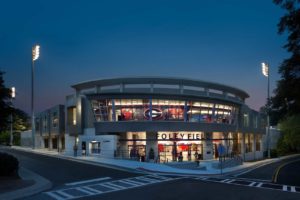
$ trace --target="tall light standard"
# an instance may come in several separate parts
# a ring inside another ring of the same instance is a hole
[[[264,63],[261,63],[262,68],[262,72],[264,76],[266,76],[268,80],[267,87],[267,109],[266,107],[267,111],[267,146],[268,158],[270,158],[270,143],[269,139],[270,135],[270,118],[269,114],[270,108],[270,80],[269,69],[269,65],[267,63],[263,62]]]
[[[10,116],[10,146],[14,145],[13,144],[13,114],[12,112],[14,111],[11,111]],[[11,102],[12,107],[13,106],[12,101],[15,97],[15,87],[12,87],[11,90],[11,100],[10,98]]]
[[[31,94],[31,102],[32,118],[32,147],[34,150],[35,146],[35,124],[34,107],[34,62],[39,58],[40,50],[40,46],[38,45],[34,45],[36,46],[32,47],[32,72],[31,89],[32,93]]]

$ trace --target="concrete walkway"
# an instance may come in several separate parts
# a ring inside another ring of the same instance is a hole
[[[41,154],[57,157],[63,158],[80,162],[86,162],[96,164],[101,166],[105,166],[113,168],[117,168],[131,170],[141,170],[146,172],[169,173],[173,174],[192,175],[215,175],[220,174],[221,170],[211,167],[218,162],[218,160],[208,160],[200,162],[200,167],[195,169],[186,169],[175,166],[182,164],[176,162],[167,164],[159,163],[142,162],[131,160],[114,159],[108,158],[104,158],[96,156],[78,156],[76,157],[57,152],[58,151],[51,151],[44,149],[34,149],[14,146],[12,148],[25,151]],[[279,161],[287,157],[268,159],[252,162],[245,162],[241,165],[236,166],[228,168],[222,169],[223,174],[235,172],[248,171],[263,165]]]
[[[20,189],[14,190],[0,194],[0,199],[7,200],[11,200],[15,199],[22,198],[36,194],[51,188],[52,187],[52,183],[46,179],[31,171],[21,167],[19,170],[19,176],[24,180],[33,180],[34,182],[34,184],[28,187],[25,187]]]

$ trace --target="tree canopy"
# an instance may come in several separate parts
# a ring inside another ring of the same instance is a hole
[[[3,78],[4,72],[0,71],[0,133],[6,129],[9,122],[8,119],[8,117],[12,111],[12,107],[11,107],[9,99],[10,99],[11,93],[10,89],[5,87],[4,80]]]
[[[275,96],[271,98],[272,104],[272,108],[271,115],[273,124],[277,124],[281,120],[288,116],[295,115],[300,113],[300,0],[272,0],[278,5],[286,11],[285,15],[281,18],[278,24],[278,34],[288,33],[287,43],[283,47],[290,53],[290,57],[284,60],[281,64],[278,71],[281,76],[281,80],[278,81],[277,86],[275,90]]]

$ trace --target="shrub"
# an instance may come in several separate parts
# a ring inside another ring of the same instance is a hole
[[[18,174],[19,164],[18,160],[13,156],[9,154],[0,152],[0,176],[14,176]]]

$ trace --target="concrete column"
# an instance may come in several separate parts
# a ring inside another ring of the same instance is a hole
[[[52,137],[49,136],[48,143],[49,147],[48,145],[49,149],[49,150],[53,149]]]
[[[223,132],[223,137],[224,141],[223,139],[223,145],[224,145],[226,150],[225,153],[226,154],[230,153],[229,152],[229,144],[228,137],[229,133],[227,132]]]
[[[256,160],[256,134],[252,134],[253,136],[253,142],[252,146],[253,152],[253,159]]]
[[[154,150],[154,156],[155,154],[154,160],[157,160],[158,156],[158,145],[157,136],[157,132],[146,132],[146,160],[149,160],[149,152],[151,148]]]
[[[187,109],[187,101],[185,101],[184,108],[184,121],[185,123],[188,119],[186,118],[188,118]]]
[[[62,151],[62,137],[60,134],[58,137],[58,146],[57,144],[58,148],[58,151]]]
[[[205,140],[203,142],[203,159],[206,160],[213,159],[213,147],[212,136],[212,132],[205,132],[204,135]]]
[[[239,133],[239,139],[241,142],[241,155],[244,160],[245,160],[245,133]],[[241,136],[241,141],[240,139]]]

